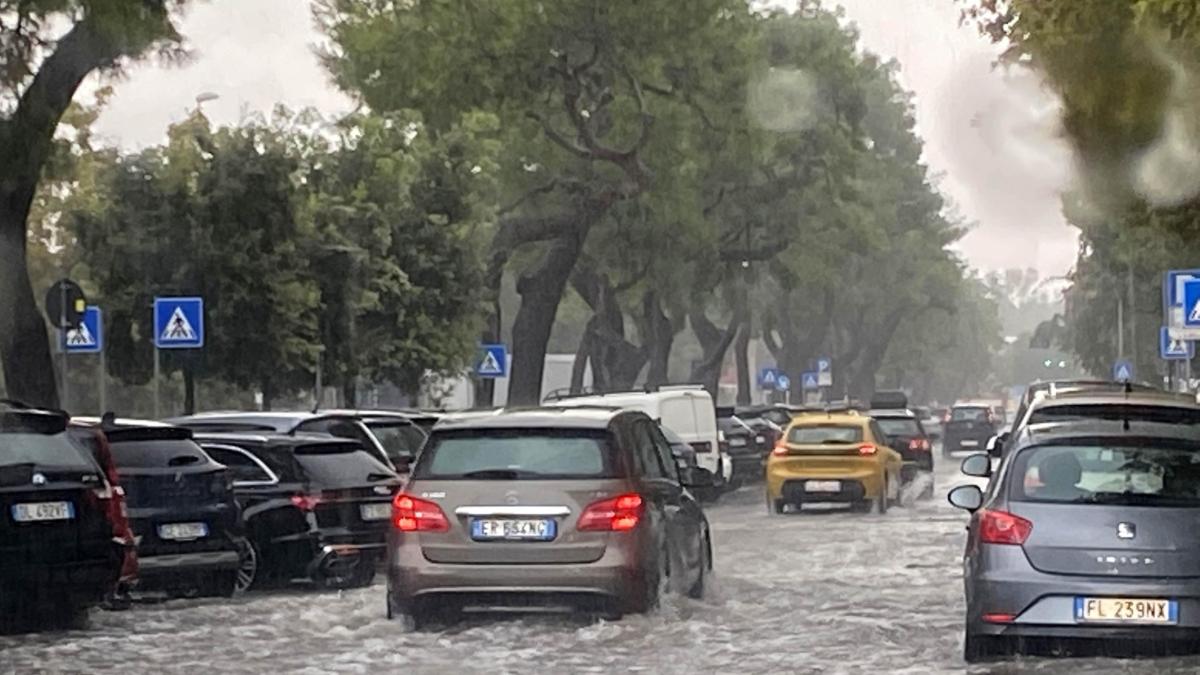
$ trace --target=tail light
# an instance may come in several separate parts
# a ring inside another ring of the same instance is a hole
[[[689,444],[697,454],[707,454],[712,452],[712,444],[708,442],[694,442]]]
[[[432,532],[445,532],[449,530],[449,521],[438,504],[400,492],[392,501],[392,523],[394,528],[403,532],[425,531]]]
[[[930,450],[930,444],[927,439],[919,438],[917,439],[910,439],[908,446],[909,450],[920,451],[926,451]]]
[[[298,508],[304,511],[313,511],[323,500],[320,495],[297,494],[291,497],[291,502]]]
[[[577,525],[578,529],[584,531],[628,531],[634,529],[639,522],[644,512],[644,502],[640,495],[631,493],[592,503],[581,514]]]
[[[858,447],[858,454],[862,456],[868,456],[876,454],[877,449],[874,445],[870,444],[863,444]]]
[[[984,622],[996,624],[1006,624],[1011,623],[1015,620],[1016,616],[1015,614],[1007,613],[986,613],[981,615],[981,618]]]
[[[786,456],[788,453],[788,449],[786,444],[783,439],[780,439],[774,447],[771,453],[775,456]]]
[[[979,532],[980,540],[984,543],[1006,545],[1023,545],[1031,533],[1033,525],[1030,521],[1005,511],[991,510],[980,510],[979,515]]]

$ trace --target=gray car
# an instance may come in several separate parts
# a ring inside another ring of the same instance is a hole
[[[655,606],[662,587],[700,597],[713,562],[709,526],[701,507],[688,489],[693,470],[680,470],[657,424],[644,413],[608,408],[554,408],[450,417],[437,425],[413,469],[410,481],[394,501],[388,545],[387,615],[416,626],[443,610],[582,610],[609,615],[645,611]]]
[[[1200,478],[1200,438],[1189,426],[1123,421],[1086,421],[1037,425],[1025,429],[993,474],[989,457],[979,453],[962,461],[965,474],[991,479],[986,492],[973,485],[958,486],[948,495],[951,503],[972,513],[964,558],[966,610],[964,656],[969,662],[1040,647],[1044,643],[1071,644],[1071,639],[1104,640],[1107,649],[1127,640],[1162,647],[1190,647],[1200,635]]]

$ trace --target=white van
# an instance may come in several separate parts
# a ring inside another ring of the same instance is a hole
[[[695,450],[697,465],[711,472],[725,482],[729,481],[732,475],[732,463],[727,455],[722,451],[717,427],[715,407],[711,395],[699,385],[679,385],[675,386],[663,386],[654,391],[640,391],[576,396],[546,402],[546,405],[564,407],[596,405],[634,409],[643,412],[674,432]]]

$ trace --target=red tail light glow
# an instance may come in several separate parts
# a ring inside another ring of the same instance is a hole
[[[981,616],[982,620],[987,623],[1000,624],[1006,624],[1011,623],[1015,620],[1016,616],[1015,614],[1005,613],[986,613]]]
[[[577,527],[580,531],[628,531],[634,529],[638,524],[644,512],[644,503],[640,495],[631,493],[595,502],[589,505],[580,516]]]
[[[439,505],[430,501],[418,498],[401,492],[392,501],[392,526],[403,532],[425,531],[432,532],[445,532],[449,530],[449,522]]]
[[[320,495],[297,494],[291,497],[291,502],[298,508],[304,511],[312,511],[323,501]]]
[[[775,456],[786,456],[788,453],[788,449],[786,444],[781,438],[773,448],[772,453]]]
[[[859,455],[866,456],[874,455],[877,451],[877,449],[874,445],[870,444],[863,444],[858,447],[858,451]]]
[[[920,451],[926,451],[930,450],[930,444],[927,439],[919,438],[911,439],[908,445],[909,450]]]
[[[1004,511],[992,510],[985,510],[978,511],[979,536],[982,543],[1006,545],[1022,545],[1028,539],[1034,525],[1028,520]]]

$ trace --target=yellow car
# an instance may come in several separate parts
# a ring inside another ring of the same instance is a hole
[[[806,503],[847,503],[859,509],[885,513],[889,505],[899,502],[903,457],[886,444],[886,436],[872,418],[851,412],[803,414],[794,418],[768,459],[765,484],[768,513],[781,514],[789,506],[798,511]]]

